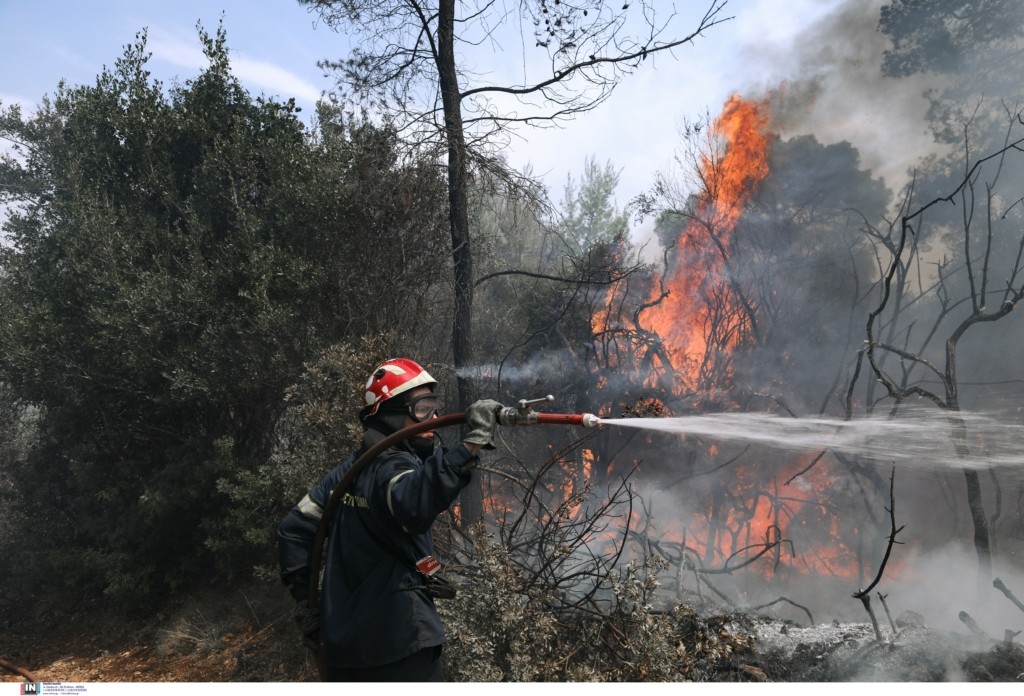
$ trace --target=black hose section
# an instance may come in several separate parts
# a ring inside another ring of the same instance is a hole
[[[466,415],[462,412],[449,414],[411,425],[393,433],[371,447],[362,455],[354,461],[331,494],[324,508],[313,543],[309,568],[310,573],[309,578],[308,607],[314,611],[319,608],[320,598],[320,578],[323,559],[323,551],[331,519],[340,500],[362,469],[384,451],[398,443],[418,433],[429,430],[434,430],[463,423]]]

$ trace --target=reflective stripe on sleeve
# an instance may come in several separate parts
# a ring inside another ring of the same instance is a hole
[[[393,488],[400,479],[409,474],[413,473],[413,470],[409,469],[401,472],[395,476],[388,482],[387,493],[387,499],[388,509],[394,517],[394,512],[392,500],[392,496]]]
[[[302,515],[308,518],[319,521],[323,515],[323,509],[311,499],[308,494],[301,500],[300,500],[296,507]]]

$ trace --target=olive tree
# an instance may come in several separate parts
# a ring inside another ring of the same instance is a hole
[[[240,559],[222,541],[241,474],[258,470],[274,452],[286,389],[297,382],[304,366],[333,344],[386,329],[415,334],[445,258],[439,180],[432,166],[402,159],[394,132],[322,107],[312,128],[301,123],[294,103],[251,97],[231,74],[225,34],[199,31],[209,65],[199,76],[167,91],[148,74],[145,32],[90,86],[63,85],[28,118],[15,105],[0,112],[0,133],[14,148],[0,163],[0,200],[10,212],[3,229],[11,243],[0,251],[0,377],[20,402],[34,406],[38,441],[13,473],[22,508],[46,511],[47,527],[34,539],[84,587],[141,599],[214,570],[234,572]]]

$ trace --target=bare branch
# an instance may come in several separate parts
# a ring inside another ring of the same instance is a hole
[[[872,589],[881,581],[893,547],[897,543],[896,538],[897,534],[902,531],[903,527],[896,528],[895,513],[894,485],[895,469],[893,466],[890,479],[890,505],[887,509],[890,515],[891,530],[888,539],[887,546],[875,578],[866,589],[856,592],[852,596],[865,602],[865,606],[869,608],[868,599],[869,595]]]

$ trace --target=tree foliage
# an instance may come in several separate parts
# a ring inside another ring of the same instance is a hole
[[[230,571],[231,556],[205,548],[226,516],[225,483],[266,463],[275,447],[275,426],[284,410],[284,393],[315,355],[346,337],[390,330],[415,334],[443,266],[443,189],[432,167],[401,160],[393,133],[323,107],[312,131],[299,120],[294,104],[251,97],[231,74],[223,29],[212,36],[199,29],[209,67],[197,77],[168,91],[148,76],[144,32],[92,86],[61,87],[30,119],[11,107],[0,114],[0,134],[15,145],[0,167],[2,201],[9,206],[0,290],[0,376],[17,398],[38,408],[39,442],[15,474],[30,510],[48,510],[49,534],[43,540],[85,585],[140,598],[185,582],[214,567]]]
[[[957,169],[960,143],[969,132],[974,152],[989,152],[998,148],[1004,125],[1004,110],[1021,101],[1022,95],[1019,77],[1022,67],[1020,44],[1024,36],[1024,5],[1014,0],[897,0],[881,9],[878,30],[891,40],[892,47],[883,54],[882,74],[889,77],[931,76],[930,87],[924,94],[931,104],[928,115],[929,127],[939,143],[947,145],[945,167],[928,167],[933,187],[930,192],[937,194],[956,186],[961,172]]]

